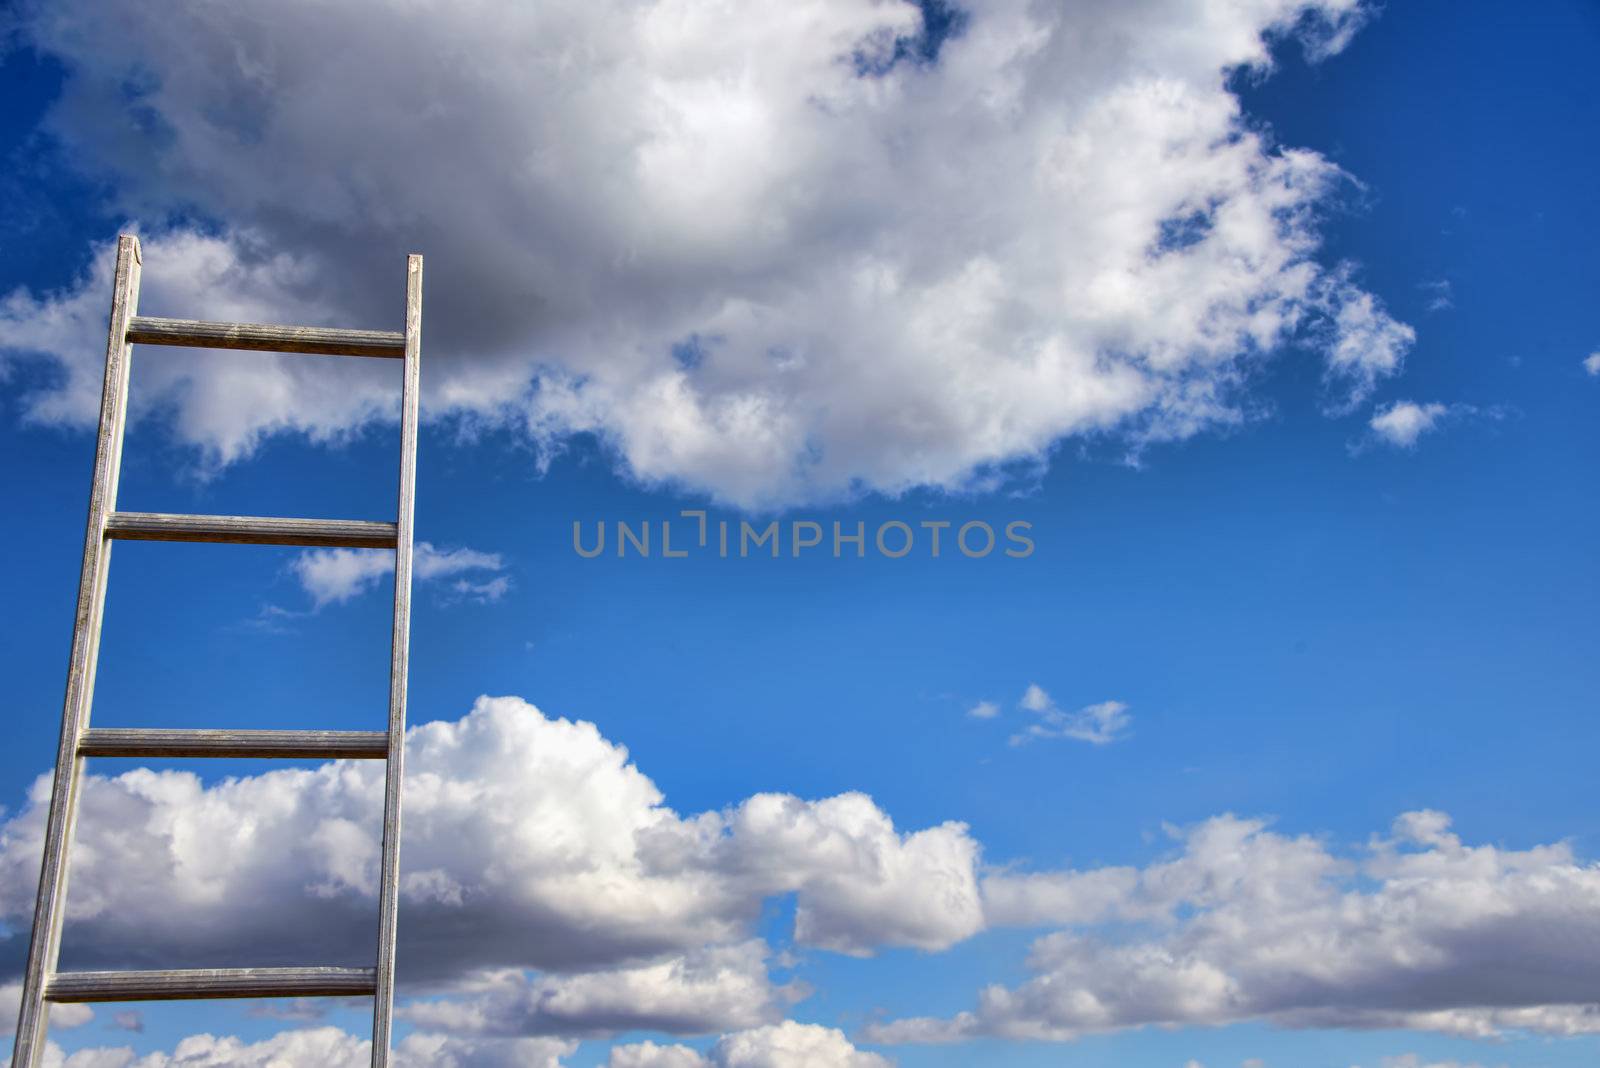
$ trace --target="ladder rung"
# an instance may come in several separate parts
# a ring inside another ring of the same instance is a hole
[[[225,349],[270,351],[288,353],[404,358],[406,337],[400,332],[199,321],[155,317],[137,316],[131,319],[126,335],[128,343]]]
[[[397,524],[369,521],[116,512],[108,517],[106,531],[108,537],[126,540],[141,540],[383,548],[394,548],[398,538]]]
[[[340,996],[371,995],[376,986],[375,968],[246,968],[139,971],[71,972],[53,974],[46,983],[45,998],[53,1002],[153,1001],[232,998]]]
[[[380,731],[259,730],[89,728],[78,744],[79,755],[93,757],[235,757],[242,758],[383,759],[388,753],[388,733]]]

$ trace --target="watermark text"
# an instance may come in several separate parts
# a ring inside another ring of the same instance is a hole
[[[572,548],[577,555],[590,560],[604,556],[676,559],[697,555],[724,558],[790,558],[828,556],[834,558],[879,556],[889,558],[959,556],[976,559],[994,555],[1020,559],[1033,556],[1032,523],[1019,519],[995,525],[981,519],[958,523],[951,520],[887,520],[870,527],[865,521],[824,523],[805,519],[754,521],[743,519],[712,519],[704,509],[682,510],[677,520],[572,521]]]

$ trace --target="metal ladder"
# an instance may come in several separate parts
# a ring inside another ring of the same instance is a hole
[[[405,728],[420,358],[422,256],[408,256],[404,331],[398,332],[268,326],[141,317],[136,314],[142,260],[138,237],[122,234],[118,243],[101,411],[59,746],[46,831],[41,876],[14,1047],[13,1068],[36,1068],[44,1058],[49,1003],[373,995],[372,1067],[388,1066],[393,1002],[398,885],[402,765]],[[73,834],[85,757],[141,757],[386,758],[377,956],[374,968],[258,968],[91,972],[57,972],[68,883],[68,856]],[[111,545],[115,539],[387,548],[396,552],[388,727],[387,731],[92,729],[89,723]],[[116,507],[132,344],[166,345],[402,359],[403,365],[398,512],[396,522],[158,514],[117,511]]]

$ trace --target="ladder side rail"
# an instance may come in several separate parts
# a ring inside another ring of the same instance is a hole
[[[118,243],[99,427],[57,760],[46,826],[40,880],[14,1043],[13,1068],[36,1068],[43,1060],[48,1017],[45,988],[57,965],[68,887],[68,856],[75,826],[83,759],[77,754],[81,735],[88,725],[97,664],[111,546],[105,535],[106,521],[115,508],[126,418],[131,348],[126,339],[129,321],[136,312],[142,260],[138,238],[121,234]]]
[[[379,925],[373,1015],[371,1068],[389,1068],[395,974],[401,818],[411,598],[421,347],[422,255],[408,255],[401,421],[397,532],[395,555],[393,623],[386,777],[379,900]]]

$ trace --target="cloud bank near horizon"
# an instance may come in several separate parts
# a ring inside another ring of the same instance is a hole
[[[409,733],[401,941],[402,1015],[424,1032],[487,1047],[532,1039],[566,1042],[638,1032],[690,1036],[775,1029],[811,994],[793,950],[867,956],[901,946],[931,955],[1001,927],[1036,930],[1023,983],[984,987],[973,1009],[950,1017],[879,1020],[862,1033],[872,1043],[945,1042],[987,1037],[1052,1041],[1146,1026],[1214,1026],[1250,1020],[1290,1027],[1408,1028],[1484,1038],[1514,1032],[1600,1034],[1600,964],[1587,949],[1600,935],[1600,869],[1560,843],[1517,849],[1464,843],[1442,812],[1411,811],[1362,848],[1337,850],[1316,836],[1278,832],[1267,821],[1226,814],[1170,832],[1168,849],[1145,865],[1035,871],[989,859],[968,827],[957,822],[906,830],[861,792],[814,800],[765,792],[715,811],[678,814],[622,748],[589,723],[550,718],[517,697],[481,698],[464,718],[416,726]],[[188,772],[140,770],[86,778],[64,952],[67,967],[357,964],[369,956],[383,769],[354,760],[204,783]],[[0,824],[0,919],[11,932],[0,958],[13,976],[20,967],[36,879],[49,779],[40,778],[22,808]],[[792,896],[794,920],[773,945],[757,933],[765,904]],[[702,1064],[666,1046],[659,1063]]]

